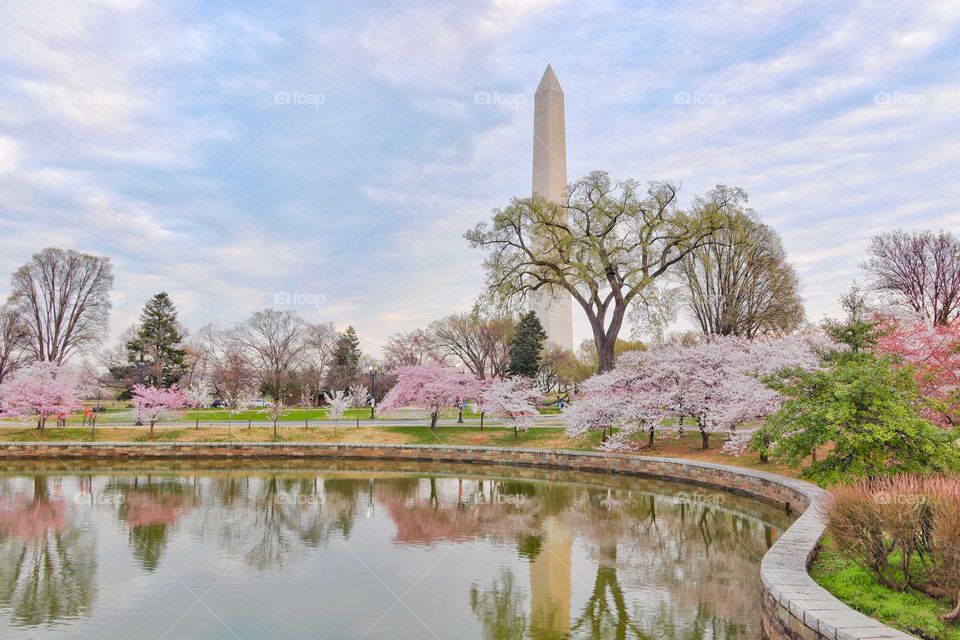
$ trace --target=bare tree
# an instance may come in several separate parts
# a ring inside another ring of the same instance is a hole
[[[718,186],[696,205],[702,209],[711,208],[724,213],[728,223],[714,235],[715,242],[697,248],[686,255],[681,262],[687,306],[705,334],[732,335],[752,338],[760,335],[790,332],[804,321],[803,302],[799,292],[800,284],[796,272],[787,261],[780,237],[772,228],[759,222],[755,214],[746,209],[746,194],[741,190]]]
[[[442,357],[437,354],[437,348],[433,336],[428,332],[422,329],[417,329],[409,332],[400,332],[392,335],[382,349],[384,364],[387,369],[393,369],[404,366],[418,366],[428,362],[441,361]]]
[[[293,311],[277,311],[270,308],[253,312],[249,318],[234,329],[230,336],[240,347],[255,374],[261,389],[272,397],[276,404],[281,404],[287,390],[294,380],[297,365],[302,357],[304,346],[303,340],[306,324],[304,320]]]
[[[877,235],[872,239],[868,252],[868,257],[862,266],[869,274],[872,288],[892,297],[894,301],[929,319],[934,325],[946,325],[960,316],[960,242],[949,231],[941,230],[936,233],[929,231],[907,231],[897,230]]]
[[[677,188],[669,182],[652,183],[645,197],[639,193],[636,181],[615,182],[604,172],[595,172],[571,185],[567,202],[562,207],[540,197],[514,199],[506,208],[495,210],[490,224],[482,223],[465,234],[472,246],[490,250],[484,262],[487,277],[487,290],[493,300],[514,307],[534,292],[552,293],[565,289],[582,308],[590,323],[599,358],[598,369],[601,373],[614,367],[614,346],[627,312],[636,297],[674,267],[689,252],[712,241],[712,236],[723,222],[712,210],[685,213],[676,207]]]
[[[314,386],[317,392],[315,401],[319,403],[320,395],[322,389],[331,364],[339,335],[333,322],[308,324],[305,333],[303,355],[304,363],[314,380]]]
[[[10,304],[24,328],[24,345],[37,361],[49,361],[61,366],[75,352],[84,350],[100,343],[107,329],[111,304],[109,296],[113,285],[112,267],[109,258],[99,257],[70,250],[46,248],[34,256],[14,273],[11,280]]]
[[[0,309],[0,384],[10,375],[14,373],[29,361],[29,354],[23,348],[25,333],[25,328],[20,321],[16,311],[6,306]]]
[[[480,380],[492,375],[503,375],[509,360],[509,342],[513,329],[513,322],[508,318],[487,319],[475,311],[471,313],[455,314],[431,323],[429,328],[438,358],[453,358],[459,361]]]

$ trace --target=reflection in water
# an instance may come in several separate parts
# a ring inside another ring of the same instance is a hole
[[[93,605],[96,591],[96,560],[94,539],[90,530],[68,521],[68,506],[62,497],[58,481],[49,482],[47,477],[37,476],[32,481],[32,492],[28,493],[5,482],[0,496],[0,606],[10,617],[14,624],[32,626],[85,615]]]
[[[79,626],[79,635],[106,636],[120,634],[135,620],[147,634],[164,632],[183,607],[175,588],[162,586],[171,575],[185,587],[193,579],[202,593],[211,583],[226,591],[215,618],[241,636],[298,637],[323,628],[325,637],[418,637],[435,627],[464,638],[646,638],[722,640],[759,637],[759,561],[789,520],[768,506],[718,493],[689,495],[683,487],[651,481],[559,474],[556,482],[487,476],[475,468],[446,470],[447,475],[369,471],[312,471],[280,468],[267,471],[164,473],[124,472],[103,476],[0,476],[0,636],[42,637]],[[128,602],[101,613],[94,605],[97,593],[116,583],[130,585]],[[415,590],[422,605],[411,617],[399,618],[394,594]],[[188,616],[170,636],[192,637],[217,635]],[[295,619],[281,613],[286,602],[301,612]],[[250,618],[251,602],[266,604]],[[514,472],[536,479],[538,472]]]

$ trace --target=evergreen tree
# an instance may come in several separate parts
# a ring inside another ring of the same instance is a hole
[[[330,390],[344,391],[360,376],[359,365],[362,354],[359,344],[359,340],[354,328],[350,326],[339,337],[335,346],[326,385]]]
[[[509,353],[510,361],[508,369],[508,373],[515,376],[534,377],[539,373],[541,366],[541,358],[546,334],[535,312],[531,311],[521,317],[509,345]]]
[[[184,336],[178,323],[176,308],[166,292],[160,292],[146,303],[140,317],[139,326],[135,337],[126,343],[130,370],[136,382],[140,381],[138,366],[143,366],[143,383],[151,386],[168,387],[178,382],[184,374],[186,369],[184,361],[186,352],[182,344]]]

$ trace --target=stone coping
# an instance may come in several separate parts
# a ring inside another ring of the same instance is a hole
[[[764,556],[760,568],[763,589],[763,633],[769,640],[830,640],[909,639],[915,637],[902,633],[848,607],[819,585],[807,574],[826,526],[823,515],[829,493],[812,484],[771,473],[699,461],[606,453],[544,449],[398,444],[292,442],[155,442],[139,443],[106,441],[89,443],[71,442],[32,442],[0,443],[0,460],[77,459],[230,458],[327,458],[385,460],[396,459],[432,462],[477,463],[513,466],[541,467],[664,478],[734,491],[780,505],[801,514]]]

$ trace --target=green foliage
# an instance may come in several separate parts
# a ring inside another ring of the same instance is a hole
[[[541,367],[541,360],[546,334],[540,321],[535,312],[531,311],[522,316],[517,324],[514,334],[509,343],[509,351],[510,361],[508,369],[509,375],[534,378],[539,372]]]
[[[140,317],[138,330],[136,336],[126,344],[129,364],[128,370],[136,374],[136,367],[141,362],[144,366],[143,383],[153,386],[168,387],[178,382],[185,372],[186,367],[184,361],[186,352],[182,345],[183,337],[178,321],[176,308],[168,294],[161,291],[146,303]]]
[[[821,483],[829,483],[848,478],[871,477],[907,472],[947,471],[957,467],[960,455],[954,441],[957,436],[932,425],[919,415],[917,391],[910,368],[896,368],[890,359],[867,352],[849,352],[832,354],[824,369],[811,372],[791,370],[770,383],[787,398],[782,406],[757,433],[751,448],[761,451],[772,441],[774,452],[793,466],[798,466],[820,446],[831,444],[829,450],[804,471],[804,475]]]
[[[847,315],[845,321],[827,320],[824,325],[827,332],[838,344],[845,345],[852,353],[858,353],[872,349],[877,343],[878,337],[877,333],[878,321],[874,320],[871,313],[865,297],[855,284],[849,292],[839,299]]]
[[[350,325],[338,338],[334,349],[332,361],[325,385],[331,390],[344,391],[356,380],[360,373],[359,365],[362,354],[359,344],[359,340],[354,328]]]

